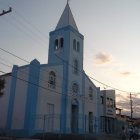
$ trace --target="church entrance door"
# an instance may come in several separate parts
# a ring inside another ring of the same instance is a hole
[[[78,105],[72,104],[71,111],[71,129],[72,133],[78,133]]]

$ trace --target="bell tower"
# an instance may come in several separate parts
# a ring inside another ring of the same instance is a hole
[[[71,64],[73,64],[72,59],[73,58],[77,59],[77,60],[81,67],[80,69],[83,68],[83,39],[84,39],[83,35],[79,33],[77,26],[74,19],[70,8],[68,2],[67,2],[66,6],[60,18],[54,31],[50,32],[49,48],[48,63],[51,64],[55,64],[60,63],[63,61],[59,59],[62,58],[66,61]]]
[[[62,14],[54,31],[50,32],[49,51],[48,65],[56,65],[58,64],[63,65],[63,76],[62,80],[63,80],[62,90],[61,109],[61,132],[67,133],[68,132],[73,132],[78,131],[78,117],[76,117],[72,122],[68,122],[70,121],[70,114],[72,115],[73,114],[73,110],[76,111],[75,116],[79,116],[77,115],[83,113],[83,105],[82,101],[78,101],[77,97],[83,94],[83,72],[82,74],[83,68],[83,43],[84,37],[79,31],[76,24],[74,19],[68,2],[67,2],[66,6]],[[76,98],[71,97],[71,94],[77,94]],[[73,103],[75,101],[77,101],[76,108],[73,107],[75,107]],[[75,127],[75,122],[77,122]],[[72,124],[74,125],[69,125]]]

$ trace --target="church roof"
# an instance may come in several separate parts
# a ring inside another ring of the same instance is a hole
[[[61,16],[57,25],[55,29],[57,30],[58,29],[65,27],[69,25],[71,26],[78,31],[78,29],[74,19],[70,8],[68,2]]]

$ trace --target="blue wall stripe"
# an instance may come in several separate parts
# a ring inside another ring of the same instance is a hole
[[[40,66],[40,64],[37,60],[33,60],[30,64],[29,75],[29,82],[34,83],[35,85],[29,83],[28,84],[27,94],[26,105],[25,117],[24,122],[24,130],[29,133],[31,130],[32,129],[34,128],[35,119],[33,117],[36,113],[37,101],[38,95],[38,91],[39,87],[37,86],[36,85],[40,84],[39,83]],[[32,123],[32,127],[31,125]]]
[[[61,121],[61,132],[66,133],[67,131],[67,127],[66,129],[67,122],[66,124],[67,120],[67,114],[68,98],[68,94],[67,96],[68,92],[68,83],[69,83],[68,81],[69,77],[68,79],[69,68],[68,63],[63,61],[63,87],[62,91],[63,95],[62,93],[61,106],[61,118],[62,116]],[[68,43],[70,45],[70,32],[67,37],[66,39],[65,37],[65,47]],[[67,56],[63,57],[68,59],[70,54],[68,53],[70,50],[70,46],[67,46],[68,47],[65,55]]]
[[[50,42],[49,42],[50,44],[49,44],[49,58],[48,58],[48,64],[50,65],[50,64],[55,64],[56,65],[56,64],[62,64],[63,65],[63,84],[62,85],[63,85],[62,92],[63,93],[61,98],[61,128],[60,128],[61,133],[66,133],[68,131],[66,130],[66,124],[67,124],[66,122],[67,122],[67,106],[68,106],[68,95],[67,94],[68,94],[68,73],[69,73],[69,67],[67,63],[60,59],[60,58],[65,58],[66,61],[69,61],[69,55],[71,54],[69,52],[70,52],[70,32],[73,31],[69,26],[68,27],[65,27],[61,29],[56,31],[56,30],[50,33]],[[54,53],[55,50],[54,50],[54,42],[56,38],[58,38],[58,36],[62,36],[64,38],[64,47],[63,47],[63,50],[60,53],[57,54]],[[59,56],[57,57],[57,55]],[[58,57],[60,57],[59,59]]]
[[[63,95],[62,93],[61,106],[61,131],[62,133],[66,133],[66,124],[67,118],[66,120],[67,116],[67,106],[68,98],[67,100],[68,86],[68,68],[67,64],[64,64],[63,69],[63,93],[62,91]]]
[[[100,95],[101,95],[100,91],[101,93],[100,88],[97,88],[96,99],[96,109],[97,113],[96,118],[97,116],[96,120],[97,118],[97,134],[98,134],[102,133],[99,131],[101,130],[100,127],[100,122],[101,124],[100,119],[100,108],[99,110],[100,102]]]
[[[84,134],[85,130],[85,100],[83,100],[82,103],[82,111],[83,111],[82,115],[82,119],[83,123],[82,121],[83,131]],[[85,98],[86,97],[85,94],[85,74],[82,74],[82,85],[83,83],[82,90],[82,94]]]

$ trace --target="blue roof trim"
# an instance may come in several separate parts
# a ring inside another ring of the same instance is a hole
[[[21,68],[25,68],[29,67],[29,63],[28,65],[20,66],[18,67]]]
[[[65,63],[63,67],[63,88],[61,100],[61,129],[60,127],[61,131],[61,132],[66,133],[66,126],[67,122],[66,124],[67,120],[67,112],[68,100],[67,95],[68,97],[67,93],[68,95],[68,65]]]
[[[101,94],[100,88],[97,88],[96,99],[96,119],[98,120],[97,123],[97,131],[96,129],[97,134],[101,133],[101,131],[100,127],[99,127],[101,122],[99,121],[101,121],[100,118],[100,114],[99,116],[100,112],[99,114],[100,108],[99,109],[100,105],[100,92]]]
[[[51,64],[41,64],[40,66],[41,68],[45,67],[56,66],[61,66],[62,64],[63,63],[57,64],[53,64],[49,63]]]
[[[87,79],[91,82],[94,87],[97,88],[95,84],[94,84],[86,73],[83,73]]]
[[[83,84],[82,89],[82,94],[85,98],[85,93],[86,95],[85,90],[85,77],[83,73],[82,76],[82,86]],[[85,114],[85,100],[82,100],[82,119],[85,120],[86,119],[85,116],[86,112]],[[81,132],[82,133],[83,132],[84,133],[85,132],[84,128],[85,128],[85,121],[82,121],[82,124],[83,128],[80,129],[82,129]]]
[[[54,35],[55,33],[59,31],[63,31],[64,30],[65,31],[70,30],[74,33],[78,35],[81,39],[84,39],[84,36],[72,27],[73,26],[68,25],[68,26],[55,30],[50,32],[50,35]]]

